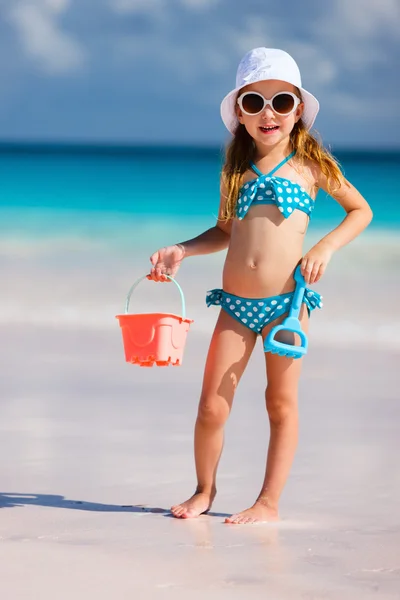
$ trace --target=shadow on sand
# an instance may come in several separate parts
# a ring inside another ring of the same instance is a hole
[[[45,494],[32,494],[12,492],[4,492],[0,494],[0,509],[5,508],[11,508],[29,506],[37,506],[99,512],[110,512],[147,513],[160,514],[166,517],[174,518],[169,509],[138,504],[139,505],[121,505],[105,504],[93,502],[87,502],[79,500],[70,500],[61,495]],[[218,513],[209,511],[206,515],[214,517],[225,517],[229,516],[228,514]]]

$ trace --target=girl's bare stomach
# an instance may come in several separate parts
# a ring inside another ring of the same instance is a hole
[[[266,205],[253,207],[242,221],[233,221],[230,244],[223,271],[223,288],[226,292],[247,298],[262,298],[292,291],[295,286],[293,275],[295,269],[302,257],[303,243],[309,218],[303,213],[297,210],[289,219],[284,219],[274,206]]]

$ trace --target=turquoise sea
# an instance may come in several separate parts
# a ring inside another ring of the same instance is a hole
[[[146,223],[158,231],[157,222],[174,223],[183,222],[187,225],[212,225],[218,208],[219,175],[222,163],[222,148],[186,148],[36,145],[8,145],[0,145],[0,163],[1,185],[0,199],[1,231],[6,236],[62,236],[71,233],[89,236],[115,234],[117,229],[123,238],[124,226],[134,227],[135,223]],[[398,229],[400,225],[400,204],[398,194],[398,171],[400,164],[400,152],[344,151],[335,152],[346,176],[368,200],[374,210],[374,219],[370,229]],[[343,216],[343,210],[324,192],[320,192],[310,228],[334,226]],[[141,236],[141,227],[130,233]]]

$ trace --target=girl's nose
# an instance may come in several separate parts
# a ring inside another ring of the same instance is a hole
[[[275,116],[275,114],[271,107],[267,105],[264,109],[261,114],[261,116],[267,120]]]

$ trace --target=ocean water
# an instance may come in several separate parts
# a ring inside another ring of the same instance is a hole
[[[10,234],[31,235],[35,233],[64,235],[71,228],[89,236],[104,232],[104,219],[108,224],[110,234],[116,233],[112,228],[126,221],[148,222],[185,220],[213,224],[219,201],[219,177],[222,164],[222,149],[170,148],[140,148],[33,146],[4,146],[0,146],[0,172],[2,185],[0,194],[1,228]],[[373,229],[398,229],[400,225],[400,207],[397,175],[400,164],[400,152],[346,152],[336,153],[346,176],[368,200],[374,212]],[[325,192],[319,191],[311,228],[333,226],[344,216],[343,210]],[[89,215],[90,226],[86,223]]]
[[[3,274],[3,293],[0,299],[0,322],[6,323],[104,328],[115,327],[114,316],[123,309],[126,292],[135,279],[148,271],[150,254],[161,246],[190,238],[214,225],[219,203],[219,177],[223,158],[221,149],[16,146],[4,145],[0,147],[0,262]],[[351,339],[400,347],[400,324],[397,314],[399,295],[398,265],[400,258],[400,203],[398,197],[398,176],[400,152],[346,152],[336,153],[346,176],[368,200],[374,212],[373,223],[357,240],[336,254],[318,289],[328,300],[316,321],[314,339],[339,345]],[[178,276],[185,289],[187,304],[201,331],[211,331],[216,316],[204,306],[205,290],[220,286],[224,252],[184,261]],[[340,222],[346,215],[339,205],[324,192],[320,192],[306,239],[306,249]],[[163,286],[161,295],[147,288],[138,288],[135,304],[158,310],[169,302],[177,312],[176,291],[170,286]],[[376,305],[381,306],[385,297],[385,309],[376,311]]]

